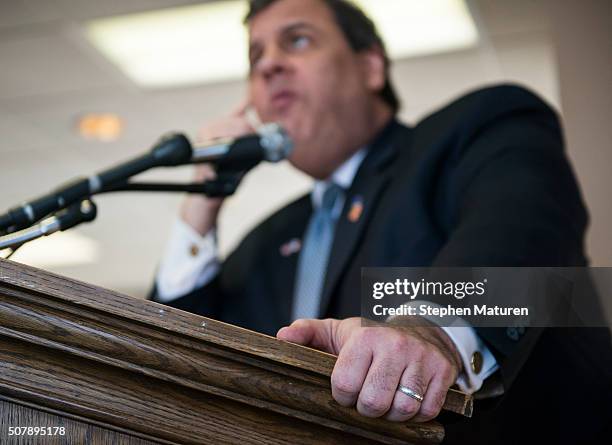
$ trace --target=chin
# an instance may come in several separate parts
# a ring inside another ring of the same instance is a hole
[[[294,140],[296,144],[307,144],[308,140],[312,139],[312,124],[310,124],[311,120],[307,118],[308,114],[302,111],[296,106],[291,106],[281,112],[276,112],[271,114],[273,121],[281,125],[286,130],[290,137]]]
[[[309,151],[304,152],[304,148],[296,145],[293,153],[288,160],[295,168],[301,171],[314,179],[323,180],[327,179],[331,173],[322,161],[320,157],[313,156],[313,153]]]
[[[295,120],[286,115],[280,115],[282,116],[277,116],[275,122],[279,123],[289,135],[297,146],[298,141],[303,141],[303,136],[302,138],[301,132]]]

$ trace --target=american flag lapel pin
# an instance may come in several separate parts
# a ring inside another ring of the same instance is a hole
[[[353,198],[347,215],[347,219],[352,223],[356,223],[360,218],[363,212],[364,208],[363,199],[361,195],[358,195]]]
[[[301,249],[301,240],[297,238],[294,238],[281,245],[279,249],[280,254],[284,257],[288,257],[294,254],[299,252]]]

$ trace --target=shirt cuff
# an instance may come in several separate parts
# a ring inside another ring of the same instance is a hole
[[[473,327],[461,317],[445,317],[449,322],[444,326],[440,326],[440,321],[439,317],[431,316],[424,316],[422,317],[437,325],[450,337],[458,351],[462,361],[463,368],[456,381],[457,386],[465,393],[472,394],[479,390],[482,386],[485,380],[500,367],[492,353],[480,338]],[[425,303],[422,301],[412,301],[406,304],[411,306]],[[428,301],[427,304],[432,307],[440,307],[438,304]]]
[[[463,368],[457,379],[456,383],[461,390],[469,394],[473,394],[481,388],[485,380],[493,374],[499,367],[496,360],[491,352],[477,334],[474,328],[469,326],[440,326],[454,343],[461,357]],[[466,325],[468,323],[462,320]]]
[[[156,282],[158,301],[163,302],[168,302],[187,294],[198,288],[207,284],[216,276],[220,268],[220,264],[217,253],[216,230],[212,229],[203,237],[190,226],[179,218],[174,223],[167,246],[157,273]]]

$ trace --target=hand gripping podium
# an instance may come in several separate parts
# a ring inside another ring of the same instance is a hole
[[[11,443],[230,444],[420,444],[440,443],[444,434],[443,426],[434,421],[426,423],[394,423],[381,419],[364,418],[353,408],[343,408],[332,399],[329,379],[335,360],[334,356],[148,301],[133,298],[12,262],[0,260],[0,443]],[[471,415],[472,399],[452,389],[447,396],[444,408],[466,415]],[[36,428],[47,437],[32,437]]]

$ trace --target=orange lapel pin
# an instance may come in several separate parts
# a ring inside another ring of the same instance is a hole
[[[347,215],[347,219],[352,223],[356,223],[360,218],[362,214],[364,209],[363,198],[358,195],[353,198],[350,208]]]

